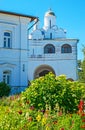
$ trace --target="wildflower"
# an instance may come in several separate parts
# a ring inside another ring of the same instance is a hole
[[[85,115],[83,112],[81,116],[84,117]]]
[[[83,119],[82,122],[85,122],[85,119]]]
[[[58,122],[56,119],[53,123],[53,124],[57,124]]]
[[[29,104],[29,100],[28,101],[27,99],[26,104]]]
[[[44,115],[45,111],[45,110],[41,110],[41,111]]]
[[[58,114],[58,116],[62,116],[62,111],[59,111]]]
[[[28,119],[29,122],[30,120],[30,122],[34,119],[30,116]]]
[[[49,126],[46,126],[46,130],[50,130]]]
[[[17,112],[21,115],[22,114],[22,110],[20,110]]]
[[[83,128],[84,128],[85,130],[85,124],[80,127]]]
[[[83,110],[84,105],[84,101],[81,99],[79,104],[78,107],[80,112],[84,111]]]
[[[62,130],[66,130],[63,128],[59,129]]]
[[[31,105],[30,110],[34,110],[34,106],[32,106]]]
[[[46,118],[44,116],[42,119],[42,125],[45,125],[46,123]]]
[[[41,115],[38,115],[36,118],[37,121],[39,122],[41,119]]]

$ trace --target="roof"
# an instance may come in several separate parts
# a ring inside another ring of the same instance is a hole
[[[48,15],[55,16],[55,14],[51,9],[49,10],[45,13],[45,16],[50,16]]]
[[[0,13],[12,15],[25,17],[31,18],[31,22],[32,21],[36,19],[38,19],[38,17],[33,16],[25,14],[24,14],[13,12],[8,11],[0,10]]]

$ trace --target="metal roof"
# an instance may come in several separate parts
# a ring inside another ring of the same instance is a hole
[[[0,10],[0,14],[1,13],[12,15],[25,17],[31,18],[31,22],[32,21],[34,20],[39,18],[34,16],[33,16],[25,14],[24,14],[13,12],[8,11]]]

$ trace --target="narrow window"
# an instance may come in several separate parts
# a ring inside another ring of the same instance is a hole
[[[51,20],[49,21],[50,23],[50,29],[51,27]]]
[[[52,39],[52,33],[50,33],[50,39]]]
[[[3,74],[3,82],[4,82],[9,85],[10,83],[10,73],[11,75],[10,71],[4,71]]]
[[[4,32],[4,46],[3,44],[4,48],[11,48],[11,32]]]
[[[25,64],[23,64],[23,68],[22,69],[24,73],[25,70]]]

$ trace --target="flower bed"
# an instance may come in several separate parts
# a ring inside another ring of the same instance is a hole
[[[83,110],[84,108],[84,103],[82,99],[81,98],[85,99],[85,84],[77,82],[78,81],[74,82],[68,81],[64,75],[57,77],[51,73],[50,73],[44,77],[41,77],[31,82],[31,83],[30,87],[26,89],[27,90],[23,92],[19,95],[11,96],[7,98],[1,98],[0,101],[0,130],[80,130],[85,129],[85,114]]]
[[[81,130],[85,129],[85,112],[84,114],[82,110],[81,112],[79,109],[78,113],[72,113],[74,114],[66,113],[68,114],[62,113],[61,109],[59,112],[57,108],[56,108],[53,110],[51,110],[50,106],[46,106],[46,110],[37,110],[32,106],[30,106],[30,102],[28,101],[25,103],[23,102],[22,95],[17,96],[17,95],[5,99],[1,99],[0,104],[1,102],[0,109],[0,130],[70,130]]]

